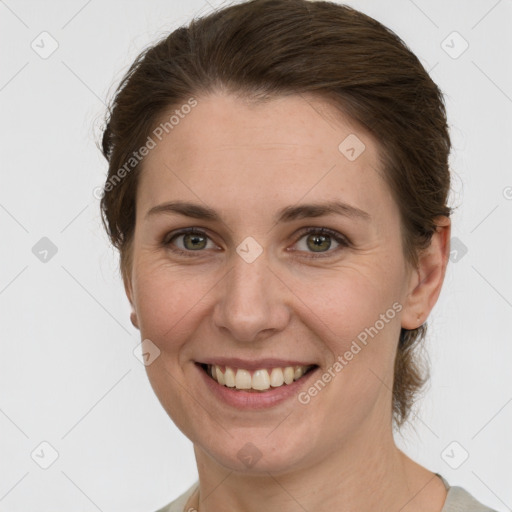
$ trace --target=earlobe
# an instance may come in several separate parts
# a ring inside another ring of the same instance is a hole
[[[138,321],[136,313],[132,305],[132,311],[130,315],[130,319],[132,324],[135,328],[139,329]]]
[[[123,276],[123,281],[126,295],[130,303],[131,309],[130,320],[132,324],[135,328],[139,329],[139,325],[137,315],[134,304],[133,299],[133,294],[132,289],[131,282],[128,276]]]
[[[449,249],[451,226],[451,222],[448,217],[442,216],[435,219],[437,228],[432,237],[429,247],[420,253],[417,267],[411,274],[408,293],[403,313],[401,327],[411,330],[417,328],[423,324],[436,303],[442,288],[449,256]]]

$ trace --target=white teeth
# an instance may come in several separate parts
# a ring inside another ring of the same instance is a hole
[[[252,388],[258,390],[265,390],[270,388],[270,380],[268,372],[265,368],[254,372],[252,379]]]
[[[291,384],[294,380],[294,368],[292,367],[286,367],[283,373],[284,378],[284,382],[287,384]]]
[[[262,391],[282,386],[284,384],[289,385],[295,380],[300,379],[312,366],[289,366],[282,368],[274,368],[270,370],[264,369],[259,369],[253,372],[252,376],[250,371],[243,369],[236,369],[226,366],[224,372],[218,365],[207,365],[207,373],[220,384],[231,388],[235,388],[241,390],[247,390],[252,389]]]
[[[225,380],[224,375],[218,366],[212,366],[212,369],[215,368],[216,375],[216,379],[219,383],[220,384],[225,385]]]
[[[284,382],[284,377],[283,372],[281,368],[275,368],[271,370],[270,379],[270,385],[273,387],[277,387],[281,386]]]
[[[235,374],[232,368],[226,367],[226,369],[224,375],[225,385],[232,388],[235,387]]]
[[[250,389],[251,387],[251,375],[249,371],[241,369],[237,369],[239,370],[236,372],[235,383],[235,387],[238,389]]]

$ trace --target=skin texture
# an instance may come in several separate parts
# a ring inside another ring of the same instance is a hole
[[[441,511],[446,495],[443,484],[435,475],[406,457],[394,444],[391,424],[391,397],[394,358],[401,327],[414,328],[424,323],[440,293],[448,259],[450,222],[445,216],[438,219],[439,228],[416,270],[408,267],[402,254],[399,211],[382,177],[377,141],[316,97],[293,95],[258,105],[221,92],[197,98],[198,104],[145,158],[137,195],[132,267],[125,277],[126,292],[133,308],[132,323],[162,351],[146,371],[152,386],[167,414],[194,444],[200,482],[200,511],[266,511],[331,510]],[[396,301],[403,307],[307,406],[294,399],[264,411],[239,411],[216,400],[206,387],[194,362],[210,357],[228,356],[249,359],[268,357],[291,359],[318,364],[324,372],[366,327],[372,326]],[[273,216],[283,207],[332,200],[344,201],[370,214],[370,221],[336,215],[274,223]],[[152,207],[177,199],[216,209],[222,221],[201,220],[170,213],[146,214]],[[315,252],[314,235],[300,232],[309,226],[332,229],[350,240],[346,248],[332,239]],[[352,162],[337,147],[349,134],[356,134],[367,148]],[[182,235],[166,246],[174,231],[189,227],[199,228],[209,236],[199,250]],[[248,264],[235,250],[250,235],[264,250],[256,260]],[[236,455],[248,441],[255,445],[262,456],[250,469]],[[172,252],[170,247],[187,251],[190,257]]]

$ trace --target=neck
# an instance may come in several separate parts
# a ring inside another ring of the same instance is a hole
[[[192,503],[199,512],[216,512],[220,510],[232,512],[260,512],[263,506],[267,512],[295,512],[299,510],[306,510],[347,512],[352,511],[399,510],[403,512],[440,512],[446,499],[446,490],[440,479],[414,462],[396,447],[391,429],[385,432],[364,432],[362,427],[357,433],[315,464],[305,464],[299,469],[288,472],[274,473],[270,471],[249,474],[232,471],[220,465],[198,446],[194,445],[199,475],[199,498]]]

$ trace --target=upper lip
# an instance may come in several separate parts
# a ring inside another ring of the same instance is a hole
[[[228,366],[234,368],[253,370],[273,368],[279,367],[282,368],[289,366],[317,366],[313,363],[309,362],[303,362],[295,360],[282,359],[268,358],[247,360],[238,358],[217,357],[219,358],[207,358],[197,362],[201,364],[207,364],[221,366]]]

